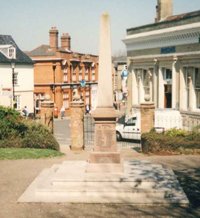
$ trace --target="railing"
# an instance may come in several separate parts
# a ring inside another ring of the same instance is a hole
[[[84,115],[84,142],[85,150],[91,150],[93,146],[94,142],[94,119],[90,116],[92,115]]]
[[[94,143],[94,120],[91,115],[85,115],[84,118],[84,142],[85,150],[92,150]],[[120,140],[122,141],[117,141],[117,145],[119,149],[126,148],[137,148],[139,150],[141,146],[140,145],[140,141],[126,140]]]

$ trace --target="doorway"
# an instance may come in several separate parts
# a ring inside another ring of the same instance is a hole
[[[164,96],[164,107],[167,108],[172,108],[172,85],[170,84],[166,84],[168,85],[164,85],[164,93],[165,91]]]

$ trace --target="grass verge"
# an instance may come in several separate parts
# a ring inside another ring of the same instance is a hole
[[[0,148],[0,160],[4,160],[9,159],[7,160],[25,159],[33,159],[46,158],[50,158],[64,155],[64,154],[58,151],[49,149],[41,149],[23,148]]]

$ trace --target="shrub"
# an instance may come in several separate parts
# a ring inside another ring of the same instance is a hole
[[[17,147],[42,148],[46,148],[50,149],[59,150],[59,145],[52,134],[49,131],[46,127],[41,124],[38,124],[34,121],[30,120],[26,120],[22,117],[20,115],[17,111],[13,110],[13,109],[0,106],[0,147]]]
[[[183,151],[187,149],[193,150],[198,149],[196,150],[200,150],[200,133],[194,132],[189,132],[177,130],[172,129],[174,130],[170,130],[163,134],[152,131],[151,132],[142,134],[141,142],[142,144],[142,151],[145,153],[157,153],[161,152],[174,153],[183,153]]]
[[[54,137],[46,127],[41,124],[36,123],[34,122],[30,122],[27,130],[22,140],[22,147],[33,148],[44,148],[56,150],[59,150],[59,145],[55,138]]]
[[[3,119],[4,119],[9,116],[16,120],[20,118],[20,116],[18,115],[20,115],[18,111],[17,113],[17,111],[7,107],[0,106],[0,120]]]
[[[173,128],[168,130],[165,132],[165,135],[173,137],[182,136],[186,136],[188,134],[185,130]]]
[[[22,139],[19,137],[12,137],[14,138],[10,137],[12,138],[1,140],[0,141],[0,148],[10,148],[14,147],[16,148],[20,148],[22,144]]]
[[[200,134],[200,125],[195,126],[192,130],[192,132],[199,132]]]
[[[27,128],[23,123],[22,121],[22,117],[20,117],[20,114],[16,111],[10,108],[8,108],[0,106],[0,140],[3,140],[7,138],[14,137],[14,138],[18,135],[23,135]]]

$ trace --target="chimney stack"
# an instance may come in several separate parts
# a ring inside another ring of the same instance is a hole
[[[155,22],[157,22],[161,21],[166,18],[173,15],[173,0],[157,0],[156,13],[156,17]]]
[[[58,31],[56,27],[51,27],[51,29],[49,31],[49,42],[50,48],[56,51],[58,48]]]
[[[70,50],[71,50],[71,38],[69,34],[67,33],[63,33],[63,35],[61,37],[61,48],[67,50],[65,49]]]

